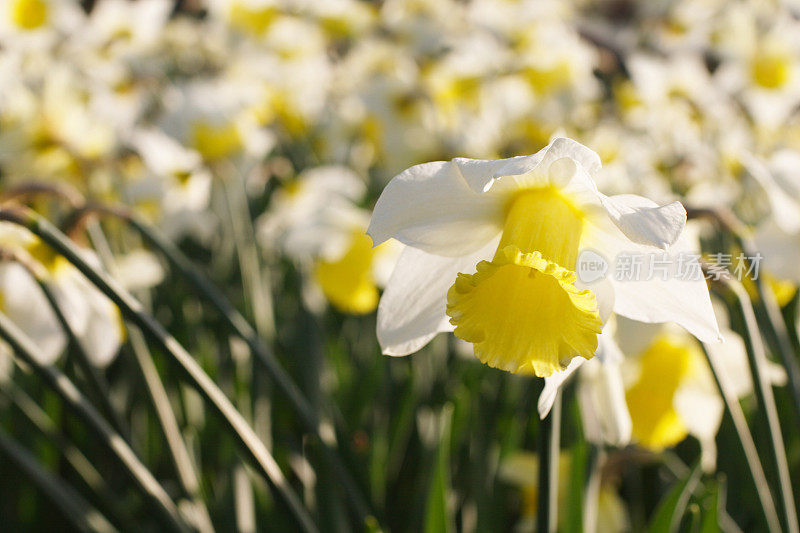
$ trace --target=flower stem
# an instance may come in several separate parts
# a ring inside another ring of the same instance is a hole
[[[348,500],[361,523],[373,514],[360,488],[342,459],[334,448],[335,444],[331,425],[323,422],[299,388],[252,326],[200,269],[196,266],[168,239],[155,228],[143,222],[131,213],[115,209],[93,206],[84,209],[83,214],[77,212],[76,219],[90,211],[97,211],[117,217],[129,223],[152,246],[161,252],[175,269],[219,312],[232,331],[247,343],[255,358],[295,409],[300,421],[309,433],[314,436],[321,445],[321,450],[324,458],[331,466],[348,496]]]
[[[160,323],[143,309],[140,303],[105,273],[94,268],[83,259],[80,253],[65,235],[36,213],[26,209],[0,209],[0,219],[26,227],[68,260],[117,305],[123,314],[140,328],[169,358],[183,373],[185,377],[215,409],[259,470],[283,500],[305,531],[318,531],[316,526],[272,456],[251,428],[225,395],[202,369],[196,361]]]
[[[752,435],[749,430],[746,419],[738,400],[732,389],[732,384],[723,364],[717,358],[715,354],[703,345],[702,347],[712,372],[720,394],[730,415],[744,452],[767,523],[769,531],[773,533],[781,531],[780,523],[771,491],[760,460]]]
[[[765,413],[770,437],[772,459],[778,475],[780,500],[787,530],[791,533],[799,532],[796,510],[786,454],[776,406],[771,384],[763,372],[768,363],[763,343],[759,333],[757,321],[752,304],[743,286],[734,280],[727,280],[723,282],[737,299],[746,326],[743,335],[747,351],[754,388],[758,401]]]
[[[16,442],[6,435],[4,431],[0,431],[0,451],[16,464],[39,489],[50,498],[53,502],[79,531],[106,532],[117,531],[104,516],[87,502],[70,486],[43,468],[30,453]]]
[[[55,366],[41,364],[35,355],[36,349],[32,343],[6,315],[0,313],[0,337],[10,344],[15,354],[36,372],[61,398],[70,409],[87,424],[90,429],[96,433],[140,488],[149,498],[159,512],[158,516],[169,531],[188,531],[188,528],[180,516],[177,508],[164,489],[142,463],[128,445],[69,379]]]
[[[557,499],[558,487],[558,470],[560,446],[561,403],[561,394],[559,391],[548,416],[541,420],[540,427],[539,456],[538,500],[537,521],[537,531],[541,533],[555,533],[557,529],[558,503]]]

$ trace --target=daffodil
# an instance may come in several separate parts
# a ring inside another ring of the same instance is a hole
[[[162,131],[155,128],[141,128],[130,134],[130,145],[140,155],[138,159],[131,158],[124,168],[125,187],[124,192],[126,202],[137,206],[141,212],[158,222],[162,230],[173,238],[192,233],[202,238],[214,230],[213,218],[205,215],[211,196],[212,176],[208,168],[203,165],[202,158],[198,152],[186,148]]]
[[[716,464],[716,436],[721,423],[724,405],[699,342],[685,331],[670,324],[647,324],[618,317],[610,323],[601,337],[603,365],[590,361],[581,368],[579,395],[584,429],[588,439],[599,444],[625,445],[632,441],[656,453],[672,447],[691,435],[700,441],[702,452],[702,465],[705,471],[713,471]],[[717,305],[716,314],[722,323],[721,332],[724,342],[705,344],[705,348],[718,363],[733,394],[741,399],[753,391],[745,348],[741,337],[727,327],[726,312]],[[785,373],[781,367],[771,363],[765,371],[772,382],[778,384],[786,381]]]
[[[749,174],[758,184],[765,194],[769,211],[757,227],[754,236],[758,250],[762,253],[765,269],[777,280],[786,280],[795,284],[800,283],[800,247],[797,243],[800,238],[800,180],[795,172],[800,161],[800,154],[792,150],[784,149],[775,152],[766,162],[752,154],[745,154],[742,161]]]
[[[334,307],[345,313],[356,314],[369,313],[377,307],[379,296],[378,287],[385,283],[396,256],[396,248],[391,245],[373,248],[370,239],[364,233],[369,215],[355,204],[365,193],[365,186],[362,180],[348,168],[332,166],[309,169],[275,193],[272,208],[258,220],[259,237],[265,249],[282,251],[292,258],[313,281],[308,287],[318,290]],[[309,306],[316,308],[320,299],[315,292],[308,292],[304,295]]]
[[[473,344],[475,355],[484,363],[507,371],[546,376],[565,370],[574,358],[589,359],[595,354],[604,320],[613,312],[648,322],[675,321],[703,340],[716,340],[719,336],[704,278],[625,281],[610,276],[582,283],[575,274],[580,250],[588,249],[612,263],[622,252],[657,253],[678,241],[685,223],[685,210],[678,201],[661,206],[636,195],[606,196],[597,190],[592,177],[602,167],[598,155],[571,139],[557,138],[537,154],[493,161],[461,159],[415,165],[392,179],[377,202],[368,231],[376,246],[392,238],[406,245],[381,300],[378,312],[377,335],[385,355],[407,355],[420,349],[439,332],[454,330],[456,336]]]
[[[125,333],[120,314],[116,306],[81,274],[76,268],[54,252],[28,231],[7,223],[1,223],[0,228],[0,247],[19,254],[35,265],[52,291],[58,306],[93,364],[99,367],[106,367],[115,358],[124,338]],[[20,327],[25,334],[30,337],[37,349],[36,356],[42,364],[53,364],[66,347],[67,337],[54,311],[32,274],[23,265],[9,261],[0,264],[0,310]],[[96,264],[100,263],[91,251],[83,250],[84,258]]]

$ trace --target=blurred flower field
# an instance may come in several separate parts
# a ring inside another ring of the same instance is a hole
[[[800,278],[800,3],[795,0],[93,0],[0,0],[0,529],[4,531],[588,531],[798,531],[796,487],[800,480],[800,347],[797,285]]]

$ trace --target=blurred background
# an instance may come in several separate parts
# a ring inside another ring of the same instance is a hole
[[[699,343],[688,339],[673,355],[697,371],[672,374],[641,346],[625,351],[622,375],[635,438],[628,445],[610,442],[587,421],[594,375],[580,375],[564,388],[558,515],[559,531],[756,531],[777,530],[764,500],[774,500],[782,529],[793,531],[781,494],[800,477],[800,438],[794,377],[797,365],[796,288],[800,275],[800,4],[795,1],[729,0],[382,0],[96,0],[0,0],[0,198],[5,209],[25,204],[65,233],[87,267],[106,272],[143,304],[135,316],[39,238],[13,222],[0,222],[0,310],[29,341],[27,358],[13,342],[0,349],[0,526],[5,531],[214,529],[222,531],[297,531],[304,519],[240,452],[242,438],[208,405],[214,386],[226,396],[266,449],[311,522],[324,531],[533,531],[537,512],[540,379],[513,375],[481,365],[468,345],[442,334],[416,355],[398,359],[382,355],[375,336],[375,308],[401,246],[393,241],[374,249],[365,233],[374,202],[390,178],[413,164],[456,157],[491,159],[536,153],[555,136],[570,136],[598,153],[603,163],[597,186],[607,194],[636,193],[662,203],[677,199],[695,210],[723,210],[745,229],[697,223],[703,251],[737,253],[736,235],[752,238],[764,256],[761,286],[749,285],[772,365],[760,369],[771,376],[788,461],[776,465],[766,454],[775,427],[753,385],[739,332],[746,330],[730,299],[720,298],[718,318],[737,340],[731,375],[743,376],[726,408]],[[152,317],[170,333],[214,383],[200,388],[174,353],[135,317]],[[672,408],[678,390],[699,378],[704,396],[692,400],[706,416],[697,430]],[[738,422],[751,426],[766,485],[756,488]],[[117,437],[134,457],[108,450]],[[77,401],[46,376],[83,394]],[[106,421],[99,430],[83,403]]]

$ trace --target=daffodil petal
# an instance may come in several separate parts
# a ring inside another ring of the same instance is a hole
[[[377,336],[384,354],[396,356],[408,355],[420,349],[438,333],[453,330],[446,313],[446,295],[458,272],[472,270],[479,261],[491,258],[499,240],[499,236],[473,253],[459,257],[447,257],[430,254],[412,247],[405,248],[401,254],[379,304],[377,320]]]
[[[544,419],[549,413],[554,403],[558,391],[561,387],[573,374],[580,367],[588,361],[583,357],[577,356],[571,360],[566,369],[554,372],[551,375],[544,378],[544,387],[539,397],[537,406],[540,419]]]
[[[800,282],[800,270],[798,266],[800,262],[800,243],[795,235],[787,234],[773,218],[759,225],[755,233],[754,239],[758,250],[763,255],[763,267],[772,274],[780,278]]]
[[[677,201],[661,206],[646,198],[636,195],[625,194],[610,196],[601,195],[601,203],[611,219],[619,228],[625,236],[635,243],[665,249],[679,238],[684,228],[687,216],[685,209],[681,203]]]
[[[0,265],[0,308],[4,314],[16,324],[24,334],[32,340],[37,349],[34,355],[41,364],[53,364],[65,348],[67,340],[55,315],[41,290],[35,281],[25,268],[16,263],[6,263]]]
[[[664,279],[656,275],[649,280],[644,279],[634,280],[617,279],[615,262],[626,254],[648,258],[655,251],[652,247],[636,244],[630,241],[617,226],[599,218],[585,231],[582,245],[595,250],[601,250],[609,262],[609,278],[614,287],[614,312],[625,317],[647,323],[675,322],[704,342],[719,342],[721,338],[705,278],[701,275],[682,277],[671,275]],[[674,258],[679,253],[691,254],[698,248],[692,244],[689,234],[681,236],[669,250]]]
[[[753,155],[745,153],[742,158],[744,165],[750,174],[765,191],[773,213],[772,219],[784,232],[792,234],[800,231],[800,204],[793,198],[780,186],[767,167]]]
[[[621,359],[612,353],[619,350],[610,334],[604,334],[600,336],[597,357],[586,365],[581,374],[578,393],[582,408],[582,417],[588,440],[598,443],[608,443],[619,446],[629,444],[632,433],[632,423],[625,399],[625,391],[620,368]]]
[[[699,440],[701,447],[701,463],[704,471],[713,471],[716,463],[716,448],[715,439],[721,423],[724,410],[724,404],[717,391],[691,386],[680,387],[676,394],[674,400],[675,409],[690,434]]]
[[[385,188],[377,202],[367,231],[376,246],[393,237],[404,244],[415,247],[432,254],[456,257],[477,251],[501,232],[502,220],[501,205],[495,198],[472,191],[461,173],[456,163],[440,161],[413,166],[393,178]]]

